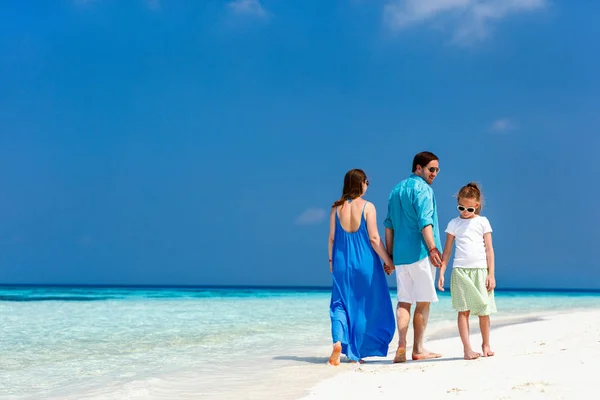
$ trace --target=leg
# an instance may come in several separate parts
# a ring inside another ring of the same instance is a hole
[[[342,342],[347,343],[347,318],[345,310],[340,304],[335,304],[331,308],[331,328],[333,347],[331,355],[328,364],[335,366],[340,365],[340,360],[342,349]]]
[[[339,366],[340,364],[340,359],[342,348],[341,342],[337,341],[339,342],[337,342],[333,344],[333,348],[328,364],[334,366]]]
[[[464,358],[467,360],[472,360],[477,358],[482,355],[473,351],[471,347],[470,340],[470,332],[469,321],[470,311],[458,312],[458,327],[461,340],[463,344],[464,352]]]
[[[398,333],[399,337],[398,349],[397,349],[395,357],[393,361],[394,363],[405,362],[406,360],[406,338],[409,324],[410,320],[410,313],[411,305],[410,303],[398,302],[396,312]]]
[[[412,359],[414,360],[438,358],[441,357],[441,354],[431,352],[425,349],[424,344],[424,335],[429,315],[430,303],[428,302],[417,302],[413,319],[414,335],[414,342],[412,354]]]
[[[493,356],[495,353],[491,351],[489,338],[490,336],[490,320],[489,316],[480,316],[479,319],[480,328],[482,336],[482,349],[484,357]]]
[[[414,297],[416,301],[416,305],[413,318],[414,336],[414,344],[412,352],[412,359],[414,360],[438,358],[442,355],[427,350],[424,346],[424,338],[429,316],[431,302],[437,302],[438,300],[434,283],[435,269],[431,264],[427,256],[423,259],[410,265],[408,269],[413,280],[414,284]]]
[[[411,315],[411,306],[413,302],[413,283],[407,270],[407,266],[400,265],[396,267],[397,297],[398,302],[396,310],[397,330],[398,328],[399,342],[398,347],[393,362],[396,363],[406,362],[406,338]]]

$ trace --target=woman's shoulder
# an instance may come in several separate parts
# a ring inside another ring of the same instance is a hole
[[[376,209],[374,204],[371,202],[367,200],[363,199],[364,202],[362,206],[365,210],[366,211],[374,210]]]

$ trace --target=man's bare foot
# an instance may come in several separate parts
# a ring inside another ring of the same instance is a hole
[[[394,358],[393,363],[401,363],[406,362],[406,348],[404,347],[398,347]]]
[[[489,345],[484,345],[483,347],[482,345],[483,356],[486,357],[494,356],[495,353],[492,351]]]
[[[418,353],[412,353],[412,359],[415,360],[422,360],[433,359],[442,357],[442,354],[431,352],[427,350],[422,351],[424,352]]]
[[[479,353],[475,352],[471,350],[468,350],[464,352],[464,359],[467,360],[473,360],[478,358],[482,355]]]
[[[342,347],[340,342],[336,342],[333,346],[333,348],[328,364],[334,366],[339,366],[340,364],[340,359]]]

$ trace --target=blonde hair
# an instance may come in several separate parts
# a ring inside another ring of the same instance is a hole
[[[474,213],[479,215],[482,209],[483,205],[483,195],[480,188],[478,184],[473,182],[469,182],[468,184],[462,187],[458,193],[457,197],[460,201],[461,198],[473,199],[479,203],[479,205]]]

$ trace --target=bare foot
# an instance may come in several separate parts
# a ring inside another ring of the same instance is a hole
[[[482,355],[479,353],[475,352],[471,350],[468,350],[464,352],[464,359],[467,360],[473,360],[478,358]]]
[[[333,348],[328,364],[334,366],[339,366],[340,364],[340,359],[342,347],[340,342],[336,342],[333,346]]]
[[[366,362],[362,359],[358,360],[360,361],[353,360],[349,360],[350,363],[354,364],[358,363],[363,364]]]
[[[486,357],[494,356],[495,353],[492,351],[489,345],[484,345],[483,347],[482,345],[483,356]]]
[[[398,347],[394,358],[393,363],[401,363],[406,362],[406,348],[404,347]]]
[[[436,353],[426,350],[422,351],[424,352],[418,353],[412,353],[412,359],[415,360],[422,360],[433,359],[442,357],[442,354]]]

